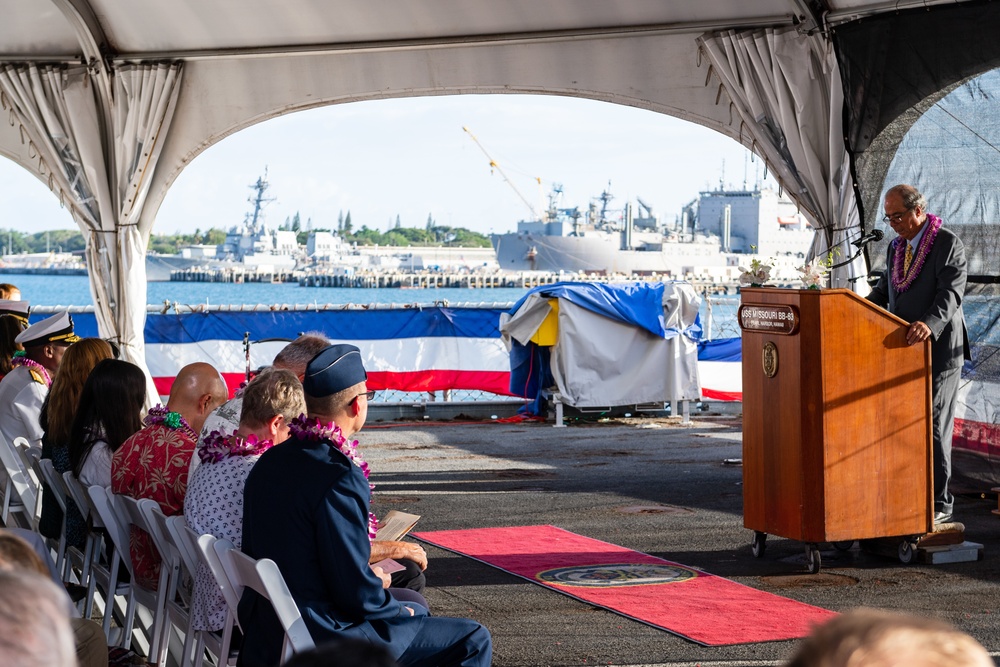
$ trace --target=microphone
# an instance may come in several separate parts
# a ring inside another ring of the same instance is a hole
[[[851,243],[851,244],[860,249],[868,243],[881,241],[884,237],[884,233],[878,229],[874,229],[869,232]]]

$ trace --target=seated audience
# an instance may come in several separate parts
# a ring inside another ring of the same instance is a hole
[[[112,456],[126,440],[142,428],[141,414],[146,400],[146,378],[141,369],[132,363],[116,359],[107,359],[98,363],[87,379],[80,396],[77,412],[71,428],[69,442],[69,464],[75,475],[84,486],[111,486]]]
[[[264,372],[249,383],[242,395],[242,412],[238,429],[230,434],[213,433],[198,447],[197,454],[202,462],[190,478],[184,502],[184,515],[189,528],[200,534],[209,534],[230,540],[238,549],[242,544],[243,489],[246,477],[263,452],[288,438],[288,423],[305,412],[305,401],[299,380],[288,370],[272,369]],[[191,613],[195,630],[217,631],[223,629],[228,610],[224,598],[208,568],[201,566],[196,574]]]
[[[370,513],[371,489],[368,480],[368,467],[349,438],[361,428],[367,414],[366,374],[357,347],[333,344],[309,362],[303,382],[309,417],[292,421],[290,440],[265,452],[248,475],[244,493],[243,550],[248,556],[275,560],[315,642],[320,643],[345,637],[366,640],[385,648],[400,665],[485,666],[491,664],[492,642],[488,631],[475,620],[431,616],[421,605],[400,602],[391,596],[369,564],[375,521]],[[247,588],[238,609],[244,637],[240,660],[245,667],[278,664],[284,634],[269,602]],[[343,412],[352,414],[348,431],[334,423]]]
[[[392,594],[403,601],[412,601],[427,606],[426,600],[421,595],[426,585],[425,571],[428,563],[425,550],[419,544],[400,541],[378,540],[372,543],[371,563],[377,563],[386,559],[393,559],[404,568],[387,575]],[[309,332],[301,335],[282,349],[274,358],[272,368],[289,370],[302,382],[308,362],[329,345],[329,341],[322,333]],[[238,429],[243,392],[237,392],[236,396],[215,410],[206,421],[200,435],[199,446],[214,431],[230,433]],[[199,463],[199,457],[195,456],[192,461],[191,476]],[[419,595],[407,596],[400,589],[412,590]]]
[[[101,626],[92,620],[79,618],[66,592],[52,576],[53,566],[47,565],[33,547],[13,531],[0,529],[0,663],[7,667],[35,665],[47,667],[51,666],[108,667],[108,647]],[[24,597],[21,610],[11,603],[16,601],[5,598],[19,594]],[[9,581],[4,577],[15,577],[20,583],[7,591]]]
[[[148,498],[156,500],[165,515],[172,516],[182,513],[190,460],[195,450],[198,433],[211,411],[226,399],[227,388],[219,372],[210,364],[199,362],[182,367],[174,381],[167,405],[154,407],[147,415],[144,427],[125,441],[112,457],[112,492],[138,499]],[[151,589],[158,587],[160,557],[149,536],[133,526],[130,542],[130,551],[136,583]]]
[[[306,333],[301,335],[278,352],[272,363],[272,368],[291,371],[301,381],[307,363],[324,348],[329,345],[329,341],[320,333]],[[209,435],[214,432],[225,434],[232,433],[239,428],[242,408],[243,390],[238,390],[233,398],[227,401],[213,411],[206,420],[199,436],[199,447]],[[199,456],[194,456],[192,460],[189,479],[200,463]]]
[[[802,642],[787,667],[964,667],[993,667],[994,663],[986,651],[975,639],[940,620],[905,614],[867,609],[859,609],[839,615],[818,628]]]
[[[43,433],[42,442],[42,457],[51,459],[56,472],[62,474],[71,468],[69,449],[71,428],[82,389],[89,375],[98,362],[112,357],[112,349],[106,341],[96,338],[84,338],[68,348],[56,373],[41,408],[39,419]],[[46,486],[43,493],[42,512],[38,530],[47,537],[58,540],[62,527],[63,513],[51,489]],[[66,542],[68,546],[82,547],[86,539],[87,527],[76,505],[71,503],[68,508],[66,520]]]

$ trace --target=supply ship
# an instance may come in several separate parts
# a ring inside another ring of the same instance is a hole
[[[519,221],[516,232],[491,235],[500,268],[506,271],[580,272],[633,275],[656,274],[679,278],[708,275],[725,280],[739,264],[746,262],[745,254],[783,257],[800,264],[813,240],[813,230],[792,201],[767,187],[738,190],[720,188],[702,192],[671,221],[663,221],[641,197],[617,209],[611,205],[614,198],[609,187],[584,210],[561,207],[562,187],[556,184],[549,197],[547,211],[537,219]]]

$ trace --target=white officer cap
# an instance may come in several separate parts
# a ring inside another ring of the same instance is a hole
[[[15,338],[15,342],[26,348],[48,344],[56,344],[69,345],[81,340],[74,332],[72,318],[67,310],[33,324],[23,331]]]
[[[27,326],[28,320],[29,302],[17,300],[0,300],[0,316],[7,315],[13,316]]]

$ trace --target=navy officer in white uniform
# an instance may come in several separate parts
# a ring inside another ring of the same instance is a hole
[[[369,566],[373,532],[367,466],[349,438],[361,429],[367,414],[367,377],[358,348],[351,345],[330,345],[309,361],[303,381],[309,417],[292,420],[291,438],[264,453],[249,474],[244,488],[243,551],[253,558],[270,558],[276,562],[316,644],[343,637],[360,639],[386,648],[401,667],[486,667],[491,664],[492,642],[489,632],[475,620],[431,616],[421,605],[397,601],[383,587],[383,583]],[[247,588],[239,607],[239,617],[245,636],[238,663],[246,667],[277,665],[284,635],[270,604]]]
[[[46,395],[67,347],[81,339],[74,333],[72,317],[67,312],[62,312],[33,324],[20,333],[14,340],[24,348],[24,355],[15,357],[13,370],[0,381],[0,431],[9,443],[18,437],[25,436],[31,445],[41,447],[42,431],[39,421],[39,415]]]

